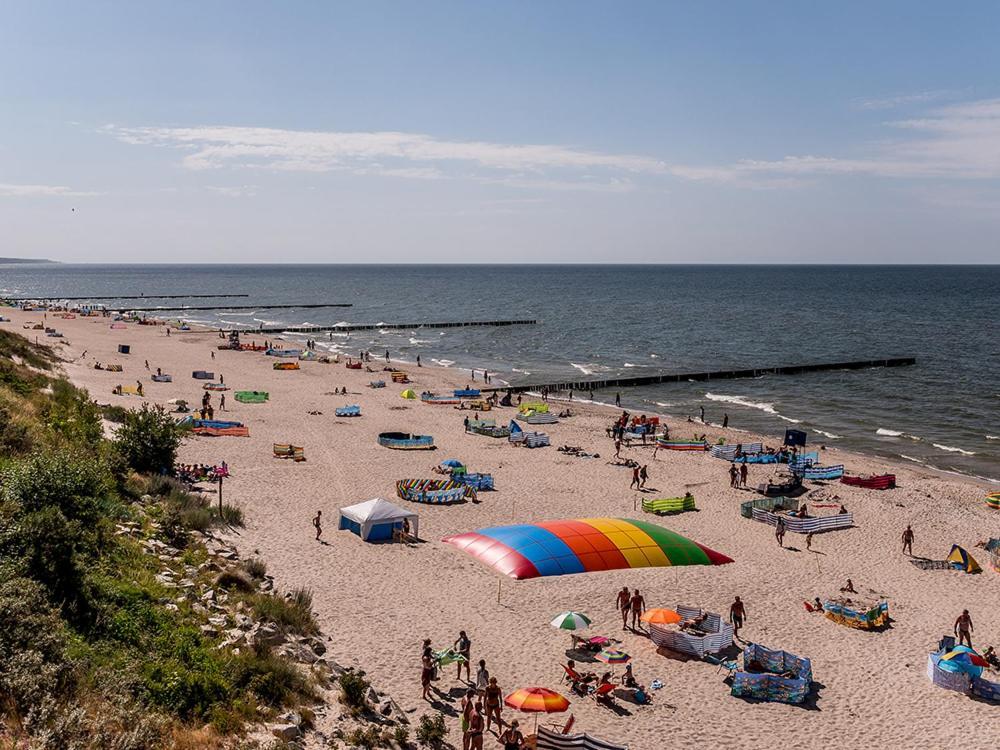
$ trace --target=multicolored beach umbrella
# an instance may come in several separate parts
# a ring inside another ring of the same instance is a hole
[[[617,518],[586,518],[487,528],[463,534],[447,537],[443,541],[459,548],[503,574],[516,579],[525,579],[577,573],[646,567],[698,565],[718,565],[732,563],[732,559],[665,528],[645,521]]]
[[[605,648],[594,657],[599,661],[608,664],[614,665],[621,664],[626,664],[631,661],[631,656],[624,652],[616,649],[611,649]]]
[[[557,629],[570,630],[577,630],[584,629],[590,626],[591,622],[590,618],[584,614],[571,611],[567,611],[558,615],[552,620],[550,624]]]
[[[987,661],[972,649],[963,645],[959,645],[949,652],[941,656],[938,665],[942,670],[954,673],[965,673],[977,677],[981,675],[984,667],[988,666]]]

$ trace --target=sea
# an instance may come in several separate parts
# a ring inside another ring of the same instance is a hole
[[[251,304],[254,309],[207,311],[193,308],[163,316],[223,327],[248,327],[535,319],[535,325],[492,328],[421,328],[312,335],[320,348],[352,354],[363,350],[467,371],[489,369],[496,382],[536,383],[664,372],[689,372],[912,356],[916,366],[671,384],[574,393],[574,399],[612,404],[618,391],[623,407],[637,413],[660,413],[705,421],[773,436],[778,441],[788,427],[807,431],[810,445],[837,446],[1000,483],[1000,266],[481,265],[128,265],[0,264],[0,296],[89,297],[100,303],[103,295],[144,295],[147,299],[120,304],[139,306],[199,304]],[[155,295],[246,293],[246,299],[164,300]],[[350,308],[268,309],[267,304],[350,303]]]

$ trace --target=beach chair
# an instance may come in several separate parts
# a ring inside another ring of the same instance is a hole
[[[811,604],[807,601],[803,601],[803,604],[807,612],[814,613],[818,611],[816,607]]]
[[[597,686],[593,691],[591,695],[597,703],[603,704],[609,706],[615,705],[614,691],[615,687],[613,683],[606,682]]]
[[[739,663],[735,660],[731,659],[721,661],[717,670],[717,673],[725,669],[727,672],[726,678],[732,677],[735,673],[739,671]]]
[[[561,735],[568,735],[571,731],[575,723],[575,715],[570,714],[564,724],[554,723],[548,724]]]

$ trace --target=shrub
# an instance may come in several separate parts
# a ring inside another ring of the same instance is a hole
[[[297,699],[316,697],[312,683],[298,667],[287,659],[276,655],[265,645],[255,645],[252,649],[248,649],[235,656],[229,668],[231,683],[238,689],[249,691],[256,699],[274,707],[280,707],[291,704]]]
[[[417,740],[421,745],[429,747],[433,750],[439,750],[445,746],[447,731],[443,715],[439,713],[432,714],[424,714],[421,718],[416,733]]]
[[[128,413],[128,409],[122,406],[114,404],[101,405],[101,412],[104,418],[112,423],[121,424],[125,422]]]
[[[221,521],[229,526],[244,527],[244,516],[241,508],[223,502],[221,510]]]
[[[403,725],[399,725],[395,727],[393,734],[393,738],[395,742],[401,750],[405,750],[409,745],[409,730],[407,726]]]
[[[245,572],[253,578],[259,580],[265,577],[267,570],[266,562],[262,559],[258,557],[253,557],[243,561],[242,565]]]
[[[244,592],[248,592],[253,591],[255,587],[251,580],[242,572],[235,570],[226,570],[219,574],[216,580],[215,585],[220,588],[229,589],[237,589]]]
[[[97,449],[103,438],[100,408],[90,399],[87,392],[72,385],[64,380],[53,380],[51,384],[52,393],[45,406],[43,418],[45,422],[53,431],[77,446],[91,450]]]
[[[0,455],[17,455],[26,453],[31,450],[33,443],[31,433],[27,425],[17,420],[7,407],[0,407]]]
[[[117,452],[122,456],[129,467],[135,471],[153,473],[172,472],[176,457],[176,453],[185,432],[162,407],[143,404],[142,409],[129,411],[117,431],[113,444]]]
[[[337,678],[340,689],[340,702],[349,708],[353,715],[360,715],[367,708],[367,696],[371,683],[366,679],[363,671],[346,670]]]
[[[367,750],[388,746],[387,738],[382,732],[378,725],[370,725],[364,728],[358,728],[351,731],[346,734],[345,739],[349,745]]]
[[[287,599],[268,594],[257,594],[252,596],[249,602],[256,616],[260,619],[270,621],[285,630],[304,635],[310,635],[318,632],[318,626],[312,614],[312,600],[311,593],[304,589],[297,589],[291,593]]]

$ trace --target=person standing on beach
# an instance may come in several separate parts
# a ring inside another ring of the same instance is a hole
[[[390,361],[390,354],[388,348],[385,352],[385,359],[386,363],[389,363]]]
[[[224,392],[220,397],[220,410],[222,411],[226,411],[226,398]]]
[[[484,659],[481,659],[478,664],[477,675],[475,681],[475,685],[477,692],[480,696],[484,696],[490,680],[490,675]]]
[[[627,623],[630,606],[631,596],[630,592],[627,586],[624,586],[617,596],[616,605],[621,612],[623,624],[623,630],[627,629]]]
[[[739,469],[740,481],[740,487],[746,487],[747,483],[748,473],[748,466],[744,460]]]
[[[424,646],[421,661],[421,675],[422,699],[430,701],[429,693],[434,670],[432,647],[428,644]]]
[[[486,711],[486,731],[489,731],[491,723],[495,720],[497,727],[497,731],[503,728],[503,722],[501,716],[503,695],[495,677],[490,677],[487,687],[485,688],[484,695]]]
[[[460,727],[462,732],[463,742],[463,750],[469,750],[471,741],[471,719],[475,709],[475,689],[469,688],[460,703],[461,713]]]
[[[621,405],[620,392],[616,392],[615,397],[615,405],[616,407],[620,407]]]
[[[734,629],[734,637],[739,637],[739,632],[743,625],[747,617],[745,607],[739,596],[736,596],[730,608],[730,620]]]
[[[814,532],[809,532],[806,537],[806,549],[811,551],[811,546],[814,534]]]
[[[731,464],[729,469],[730,481],[730,487],[737,487],[738,477],[738,471],[735,464]]]
[[[640,481],[639,489],[644,489],[646,482],[648,478],[648,472],[647,465],[642,465],[639,473]]]
[[[727,412],[726,414],[725,412],[723,421],[723,425],[722,425],[724,429],[728,427],[729,418]]]
[[[417,367],[421,367],[421,358],[419,354],[416,357],[416,361]]]
[[[469,721],[470,727],[470,743],[469,750],[482,750],[483,746],[484,722],[483,716],[484,712],[483,704],[480,698],[475,705]]]
[[[703,424],[705,421],[705,411],[704,406],[700,406],[700,420]]]
[[[463,663],[465,667],[467,681],[471,681],[471,664],[470,660],[471,646],[471,642],[464,630],[462,630],[454,645],[455,651],[465,659],[457,661],[457,679],[461,679],[461,674]]]
[[[776,525],[775,532],[775,536],[780,546],[783,548],[783,540],[785,533],[786,529],[784,521],[781,517],[779,517]]]
[[[635,589],[631,597],[630,607],[632,626],[634,632],[637,628],[639,618],[645,610],[646,604],[644,598],[640,593],[638,589]]]
[[[634,466],[632,480],[630,484],[630,489],[634,488],[639,490],[640,484],[640,466]]]
[[[321,510],[317,510],[316,516],[312,519],[312,523],[316,530],[316,534],[315,539],[319,541],[322,533],[321,518],[322,512]]]
[[[969,612],[966,608],[956,620],[954,627],[955,634],[958,638],[959,645],[965,644],[972,649],[971,635],[974,630],[973,623]]]
[[[902,535],[902,550],[904,554],[909,554],[912,558],[913,554],[912,549],[912,544],[914,540],[914,533],[910,525],[908,524]]]

